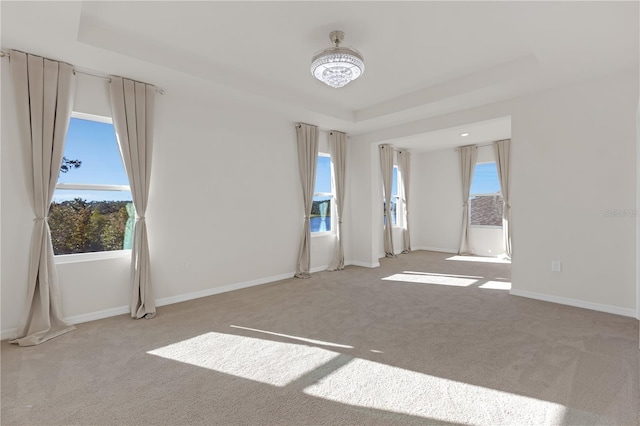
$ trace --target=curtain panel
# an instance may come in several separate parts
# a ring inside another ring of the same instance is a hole
[[[390,207],[392,195],[393,165],[393,150],[392,146],[385,144],[379,146],[380,154],[380,161],[383,185],[384,205],[384,215],[385,219],[384,230],[384,241],[385,257],[395,257],[394,251],[392,229],[392,219]]]
[[[313,198],[317,166],[319,130],[317,126],[301,123],[296,126],[299,174],[302,188],[304,214],[303,225],[303,231],[301,239],[295,277],[300,278],[310,278],[310,218],[313,202]]]
[[[333,260],[329,266],[328,270],[332,271],[344,269],[344,259],[343,232],[342,228],[345,194],[346,155],[347,147],[347,135],[341,132],[331,131],[329,135],[329,144],[331,157],[333,192],[335,196],[336,210],[337,214],[336,221],[336,245]]]
[[[110,92],[113,121],[119,147],[130,185],[136,215],[133,235],[131,277],[131,317],[136,318],[152,318],[157,313],[150,274],[150,259],[145,216],[148,200],[152,156],[155,90],[154,86],[118,77],[111,76]]]
[[[477,155],[477,146],[465,146],[459,148],[460,156],[463,196],[463,216],[461,238],[460,246],[458,254],[463,255],[471,255],[475,253],[471,247],[469,237],[470,233],[469,202],[470,191],[476,163]]]
[[[494,143],[494,150],[499,181],[503,198],[503,232],[505,247],[505,253],[510,259],[512,254],[511,235],[511,216],[510,193],[510,148],[511,140],[507,139],[498,141]]]
[[[76,328],[62,320],[61,298],[47,214],[53,197],[63,157],[65,141],[72,110],[75,91],[75,77],[71,65],[16,51],[10,51],[10,59],[12,78],[17,102],[16,106],[21,142],[30,147],[33,185],[29,190],[33,202],[34,224],[30,246],[28,279],[26,292],[27,296],[15,337],[10,343],[26,346],[37,345]]]
[[[400,198],[404,205],[403,216],[403,248],[402,253],[409,253],[411,250],[409,220],[409,194],[410,172],[410,153],[404,149],[397,152],[398,166],[398,171],[400,172],[402,184],[400,190]]]

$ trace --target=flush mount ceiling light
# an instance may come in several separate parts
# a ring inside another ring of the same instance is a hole
[[[337,88],[342,87],[354,80],[364,73],[365,68],[362,55],[354,49],[339,46],[344,38],[344,32],[340,31],[332,31],[329,37],[334,46],[323,50],[312,57],[311,73],[319,80],[332,87]]]

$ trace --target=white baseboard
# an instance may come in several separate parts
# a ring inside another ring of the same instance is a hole
[[[512,295],[550,302],[603,312],[634,318],[636,317],[636,312],[634,309],[617,307],[616,306],[601,304],[568,298],[526,291],[522,290],[512,289],[509,293]]]
[[[350,260],[352,261],[345,261],[345,266],[351,265],[369,268],[373,268],[380,267],[380,263],[379,262],[371,263],[356,261]]]
[[[310,273],[321,272],[321,271],[325,271],[328,269],[329,265],[325,265],[321,266],[313,268],[310,269]]]
[[[17,332],[17,328],[12,328],[10,329],[2,330],[0,333],[0,340],[3,340],[10,339],[14,338]]]
[[[71,324],[77,324],[111,317],[130,313],[130,306],[120,306],[122,307],[113,308],[90,313],[77,315],[64,318],[65,321]],[[14,338],[17,332],[17,328],[13,328],[0,331],[0,340],[2,340]]]
[[[168,297],[157,299],[156,304],[158,307],[191,300],[214,295],[282,280],[294,277],[295,272],[289,272],[289,273],[257,279],[199,291]],[[127,306],[122,306],[85,314],[77,315],[65,318],[66,321],[72,324],[77,324],[130,313],[130,308]],[[15,337],[18,328],[5,329],[0,331],[0,340],[9,339]],[[379,263],[371,264],[355,261],[348,261],[344,265],[353,265],[371,268],[380,266]],[[328,265],[316,267],[311,269],[312,273],[326,270]]]
[[[635,309],[624,308],[579,300],[521,290],[513,289],[509,291],[512,295],[561,304],[619,315],[628,317],[637,318]],[[157,306],[163,306],[232,291],[291,278],[295,275],[292,273],[283,274],[209,289],[155,300]],[[86,314],[76,315],[64,319],[71,324],[77,324],[130,313],[130,309],[127,305]],[[15,337],[17,328],[0,330],[0,341]],[[345,261],[345,265],[351,265],[371,268],[380,267],[379,263],[368,263],[357,261]],[[313,268],[311,272],[317,272],[326,270],[327,266]],[[414,248],[418,250],[442,251],[432,248]]]
[[[291,278],[295,275],[295,271],[289,273],[243,282],[228,285],[190,293],[174,296],[158,299],[156,301],[156,306],[163,306],[209,296],[259,285]]]
[[[426,246],[418,246],[416,247],[412,247],[413,250],[421,250],[439,252],[455,254],[457,254],[458,250],[456,249],[443,248]]]
[[[129,306],[123,306],[85,314],[77,315],[65,318],[65,322],[66,321],[72,324],[77,324],[97,320],[120,315],[124,314],[128,314],[131,312]]]
[[[394,255],[396,256],[402,254],[403,249],[397,249],[399,250],[394,249]],[[387,258],[386,253],[383,252],[378,254],[378,259]]]

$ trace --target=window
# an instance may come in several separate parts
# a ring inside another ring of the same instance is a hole
[[[398,215],[402,208],[402,204],[399,199],[399,174],[398,167],[394,165],[392,175],[392,186],[391,191],[390,210],[392,221],[392,226],[400,226],[399,220],[402,215]],[[386,224],[386,217],[383,209],[383,224]],[[383,207],[385,207],[385,201],[383,198]]]
[[[332,201],[333,197],[331,175],[331,160],[329,154],[318,153],[316,178],[312,208],[311,212],[310,225],[312,233],[324,232],[328,232],[332,230],[331,222],[332,210]]]
[[[473,226],[481,226],[502,227],[503,202],[495,161],[488,163],[477,163],[475,169],[470,194],[469,204],[470,212],[470,224]]]
[[[128,180],[120,154],[111,118],[72,113],[66,140],[63,161],[49,213],[49,223],[55,255],[122,250],[131,248],[135,215]]]

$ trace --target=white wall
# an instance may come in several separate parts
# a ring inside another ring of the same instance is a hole
[[[639,95],[636,116],[636,156],[637,160],[636,177],[636,236],[636,318],[640,320],[640,93]],[[640,336],[640,328],[639,330],[639,338]],[[640,346],[640,338],[639,340],[639,348]]]
[[[505,249],[503,229],[501,227],[477,226],[470,226],[470,245],[474,250],[476,255],[481,256],[488,256],[490,257],[501,256],[505,254]]]
[[[412,243],[414,248],[448,252],[457,252],[460,244],[462,217],[462,186],[459,161],[459,154],[454,148],[417,154],[412,171],[412,199],[415,207],[411,213],[412,223]],[[504,242],[502,228],[470,226],[470,245],[478,256],[498,256],[504,254]],[[477,163],[495,161],[493,146],[479,146]]]
[[[292,276],[295,270],[303,215],[301,190],[299,180],[294,122],[273,112],[213,98],[205,102],[178,96],[179,88],[166,88],[167,95],[156,97],[156,119],[152,174],[147,215],[154,291],[160,305],[233,288]],[[29,152],[18,141],[9,61],[2,61],[2,202],[1,209],[2,253],[1,266],[3,339],[17,325],[26,295],[27,256],[32,226],[31,200],[25,194],[30,184]],[[64,317],[77,322],[125,312],[129,303],[129,257],[68,263],[58,265]],[[106,82],[97,78],[80,76],[74,110],[101,115],[110,115]],[[335,236],[312,238],[312,270],[327,265],[333,253]],[[351,216],[346,202],[346,215]],[[345,255],[350,255],[348,242]]]
[[[64,316],[74,323],[130,312],[129,308],[131,293],[129,282],[130,278],[130,255],[106,259],[57,264],[58,277],[61,287],[61,298]],[[3,330],[7,329],[3,320]]]
[[[462,185],[459,170],[459,164],[458,153],[453,149],[448,149],[414,155],[416,163],[412,166],[411,189],[412,202],[411,221],[412,233],[411,237],[413,246],[418,248],[449,252],[457,252],[459,247],[462,218]]]
[[[606,211],[634,209],[637,204],[636,116],[638,105],[638,69],[631,69],[566,87],[409,123],[392,128],[355,136],[355,143],[374,146],[388,140],[391,133],[401,136],[439,130],[507,116],[512,116],[512,219],[513,233],[512,294],[542,299],[630,316],[636,316],[636,267],[639,255],[636,250],[636,219],[630,215],[619,217],[606,216]],[[460,178],[452,175],[450,181],[435,180],[458,168],[456,151],[447,150],[417,156],[417,163],[412,168],[412,244],[414,248],[424,247],[456,251],[459,243],[461,214],[454,212],[461,207]],[[563,261],[563,272],[551,273],[551,260]],[[437,223],[438,227],[429,227],[429,223]]]
[[[636,204],[636,176],[637,170],[635,117],[638,99],[638,73],[634,71],[609,76],[574,86],[527,97],[515,103],[512,118],[512,143],[513,285],[514,291],[582,301],[600,308],[614,307],[618,312],[628,314],[635,312],[635,268],[637,257],[635,242],[636,226],[634,217],[607,217],[606,211],[616,209],[633,209]],[[563,261],[562,273],[551,273],[551,260]]]
[[[151,257],[155,265],[152,272],[158,299],[281,274],[294,271],[301,228],[302,206],[295,145],[295,130],[293,124],[265,111],[255,111],[247,107],[213,99],[209,102],[193,101],[170,93],[158,101],[156,139],[152,175],[152,182],[147,219],[150,235]]]
[[[373,223],[378,223],[380,207],[378,194],[381,181],[379,168],[378,151],[377,146],[359,143],[351,143],[349,155],[347,161],[348,176],[350,177],[349,194],[348,199],[351,204],[350,213],[348,219],[351,226],[350,238],[351,244],[351,253],[350,258],[353,264],[368,267],[378,266],[379,251],[380,227]]]
[[[459,124],[512,115],[512,190],[514,262],[512,276],[514,293],[635,315],[636,221],[633,217],[606,217],[606,210],[636,207],[636,149],[637,69],[565,88],[411,124],[415,129]],[[165,303],[285,276],[295,270],[302,215],[293,121],[276,113],[212,98],[206,102],[180,97],[178,88],[167,88],[167,95],[158,98],[153,174],[147,218],[156,298]],[[26,294],[27,256],[32,225],[31,200],[25,194],[30,184],[28,151],[18,142],[8,61],[2,61],[1,228],[2,331],[16,327]],[[455,172],[446,182],[433,180],[433,176],[443,176],[457,166],[457,153],[452,150],[417,156],[412,168],[412,245],[458,250],[461,198]],[[347,209],[345,216],[347,259],[365,266],[377,266],[382,228],[379,223],[380,176],[377,144],[368,135],[350,140]],[[115,312],[128,305],[128,260],[119,259],[60,265],[64,317],[86,318],[99,311]],[[312,269],[327,264],[333,240],[318,238],[314,240]],[[562,260],[563,272],[550,273],[550,260]],[[78,104],[90,105],[97,99],[78,93]]]

